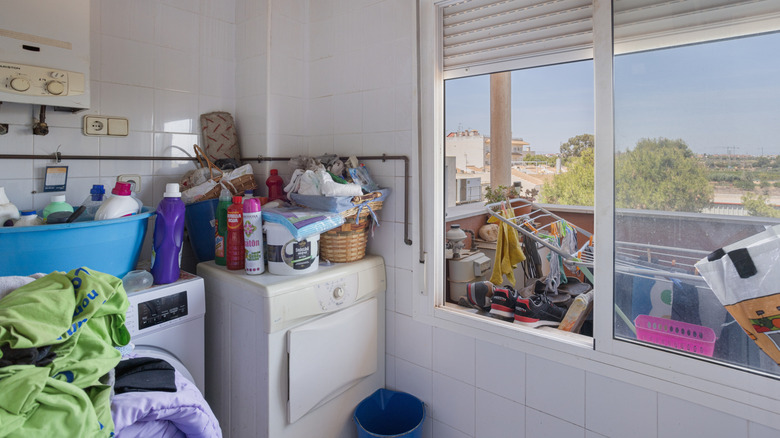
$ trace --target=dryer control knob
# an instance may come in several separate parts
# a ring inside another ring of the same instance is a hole
[[[338,287],[333,290],[333,297],[338,300],[344,297],[345,293],[342,287]]]
[[[63,93],[65,91],[65,87],[63,83],[58,81],[51,81],[46,84],[46,88],[48,92],[55,95],[59,95]]]
[[[22,77],[15,77],[10,81],[10,85],[12,89],[16,91],[23,92],[29,90],[31,85],[29,79]]]

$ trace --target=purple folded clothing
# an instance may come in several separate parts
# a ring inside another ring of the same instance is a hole
[[[146,437],[150,436],[168,438],[176,437],[201,438],[221,437],[222,433],[218,421],[197,387],[177,371],[175,371],[176,392],[130,392],[114,395],[111,404],[112,417],[115,424],[115,434],[116,438]]]

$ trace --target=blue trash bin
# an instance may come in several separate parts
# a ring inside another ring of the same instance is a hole
[[[215,221],[218,199],[211,199],[190,204],[185,206],[185,225],[194,254],[198,263],[215,259]]]
[[[400,437],[421,438],[425,416],[425,410],[423,402],[411,394],[385,389],[380,389],[360,402],[356,409],[353,417],[357,427],[359,438],[385,437]]]

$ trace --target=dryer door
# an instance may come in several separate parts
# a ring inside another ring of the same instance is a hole
[[[153,346],[141,345],[136,345],[132,353],[135,357],[149,357],[164,360],[174,367],[178,372],[191,382],[196,382],[190,372],[181,361],[172,354],[164,350]]]
[[[378,313],[377,298],[372,298],[364,302],[292,329],[288,332],[289,382],[288,421],[293,423],[314,409],[334,398],[377,370]]]

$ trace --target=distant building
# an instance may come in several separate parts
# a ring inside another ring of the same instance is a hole
[[[462,131],[452,132],[447,135],[445,141],[445,155],[455,157],[455,166],[460,171],[467,171],[467,167],[472,166],[476,168],[482,168],[490,165],[490,138],[482,135],[476,130],[466,130]],[[526,156],[535,154],[530,148],[530,144],[521,138],[512,140],[511,159],[513,163],[522,161]]]

